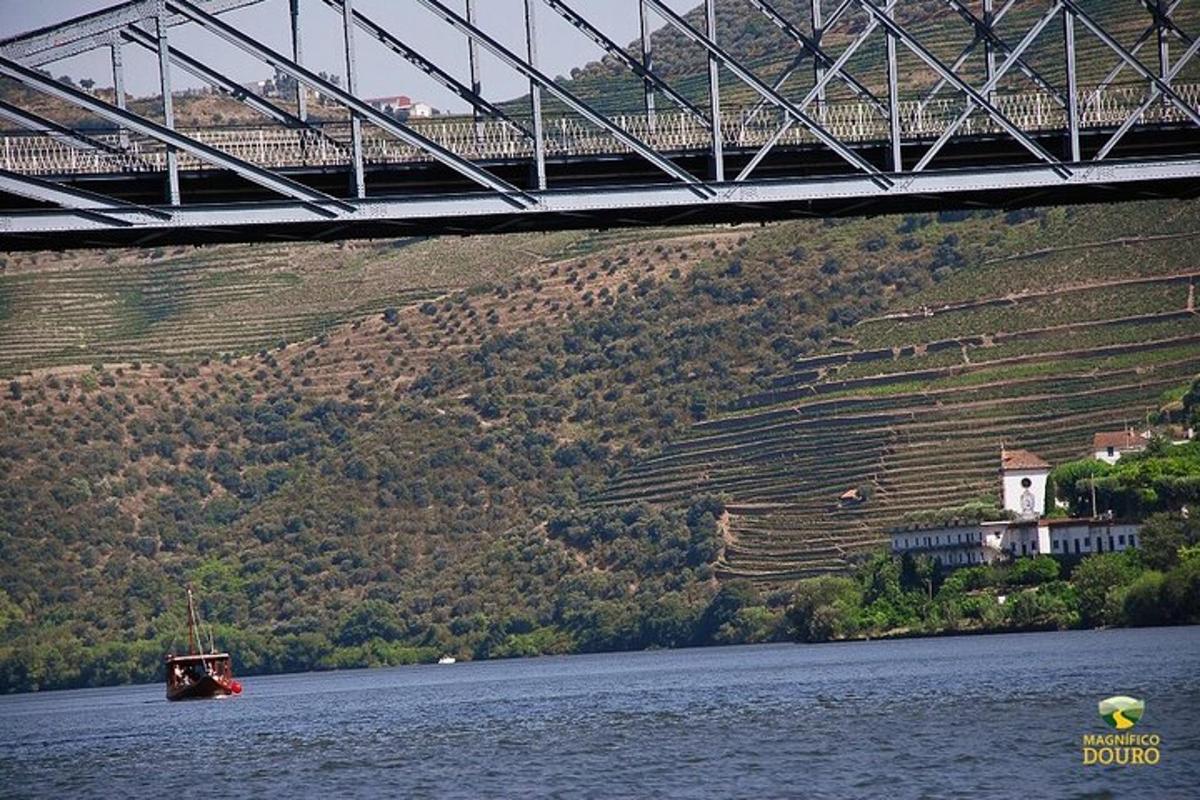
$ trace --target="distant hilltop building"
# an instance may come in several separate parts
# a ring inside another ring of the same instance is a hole
[[[1111,465],[1116,463],[1124,453],[1131,453],[1144,451],[1147,444],[1145,436],[1138,435],[1128,429],[1123,431],[1111,432],[1098,432],[1094,435],[1093,450],[1094,457]]]
[[[1140,524],[1104,518],[1080,519],[1045,519],[1046,487],[1052,466],[1031,451],[1002,448],[1000,462],[1002,508],[1009,518],[974,522],[951,520],[938,525],[903,525],[890,530],[891,550],[894,554],[909,553],[927,555],[943,566],[951,567],[987,564],[1002,559],[1043,554],[1077,556],[1107,552],[1117,552],[1136,547]],[[1095,443],[1108,442],[1107,434],[1096,434]],[[1121,448],[1115,448],[1118,459]]]
[[[367,99],[367,103],[379,110],[384,110],[389,107],[398,111],[408,111],[413,105],[411,98],[405,95],[391,96]]]
[[[402,119],[415,118],[431,118],[434,114],[434,109],[428,104],[420,101],[414,102],[408,95],[395,95],[368,99],[367,102],[373,107]]]

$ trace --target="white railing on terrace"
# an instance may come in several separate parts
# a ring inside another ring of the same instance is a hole
[[[0,135],[0,166],[13,172],[42,176],[158,171],[166,170],[166,149],[160,142],[130,134],[123,155],[81,149],[49,136],[8,132]],[[187,135],[245,161],[270,169],[343,166],[349,163],[347,123],[319,125],[322,134],[274,127],[180,129]],[[464,158],[480,161],[534,158],[532,141],[506,122],[487,121],[477,127],[469,117],[413,122],[413,128]],[[645,115],[617,115],[612,121],[660,152],[706,151],[710,145],[710,134],[697,119],[681,112],[658,112],[653,127]],[[547,117],[544,124],[548,157],[624,154],[631,150],[606,132],[576,117]],[[887,118],[867,102],[828,104],[823,110],[809,110],[835,137],[846,142],[886,141],[888,134]],[[1141,106],[1147,96],[1144,88],[1124,86],[1079,91],[1080,124],[1084,128],[1116,127]],[[1027,133],[1066,130],[1066,110],[1047,93],[996,95],[994,104],[1017,126]],[[963,98],[949,95],[926,104],[914,100],[901,103],[901,125],[905,140],[937,138],[965,107]],[[722,114],[725,143],[728,148],[761,148],[787,119],[778,108],[766,107],[756,114],[750,109],[731,109]],[[368,164],[432,161],[428,154],[368,125],[364,127],[364,158]],[[1191,123],[1178,108],[1159,99],[1142,113],[1137,124]],[[978,110],[960,127],[958,135],[967,136],[1002,132],[984,112]],[[778,141],[781,146],[814,143],[816,138],[797,123]],[[1173,87],[1184,102],[1200,112],[1200,83]],[[179,160],[182,169],[207,169],[210,165],[181,152]],[[119,134],[109,133],[92,137],[115,147],[122,143]]]

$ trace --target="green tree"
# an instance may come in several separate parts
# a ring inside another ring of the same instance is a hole
[[[795,637],[802,642],[823,642],[853,634],[857,631],[856,622],[862,607],[862,594],[858,583],[850,578],[835,576],[824,576],[801,582],[796,591],[788,615]]]
[[[757,591],[748,580],[734,580],[723,584],[704,612],[697,626],[696,633],[697,643],[703,644],[715,641],[717,634],[723,626],[734,622],[739,611],[744,608],[761,605]]]
[[[1035,557],[1018,559],[1008,571],[1007,580],[1011,585],[1037,585],[1055,580],[1059,577],[1060,566],[1057,560],[1050,556],[1040,555]]]
[[[1128,588],[1124,595],[1123,608],[1123,622],[1128,625],[1137,626],[1149,626],[1163,624],[1169,621],[1169,610],[1164,602],[1165,576],[1161,572],[1154,570],[1147,570],[1140,575]]]
[[[1129,586],[1137,577],[1140,570],[1131,551],[1121,553],[1109,553],[1092,555],[1085,558],[1077,565],[1072,575],[1072,582],[1079,597],[1079,608],[1084,624],[1091,626],[1117,624],[1121,621],[1119,606],[1114,612],[1109,601],[1110,594]]]
[[[1195,544],[1200,538],[1200,524],[1179,514],[1159,513],[1147,517],[1139,532],[1139,547],[1143,561],[1150,568],[1163,571],[1171,569],[1179,562],[1179,549]]]
[[[336,640],[339,645],[346,646],[361,645],[376,638],[388,641],[400,638],[404,632],[395,609],[389,604],[380,600],[369,600],[359,604],[344,618],[339,628]]]

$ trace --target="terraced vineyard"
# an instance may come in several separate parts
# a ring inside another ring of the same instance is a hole
[[[393,307],[414,310],[422,303],[461,289],[502,283],[553,261],[574,258],[636,240],[689,236],[688,230],[658,232],[570,233],[496,238],[485,249],[460,238],[344,246],[248,246],[140,252],[13,255],[0,274],[0,378],[34,370],[100,362],[165,361],[225,354],[241,355],[333,331],[340,325]]]
[[[1019,261],[1019,277],[1008,274],[1005,295],[956,300],[952,284],[942,290],[948,303],[940,308],[925,304],[860,324],[851,330],[857,347],[800,359],[792,372],[774,377],[772,389],[740,397],[724,414],[696,425],[690,436],[622,474],[603,495],[601,503],[679,503],[699,493],[721,493],[730,498],[726,548],[720,571],[725,577],[746,577],[769,586],[810,575],[843,570],[855,556],[883,543],[887,528],[910,512],[996,496],[1000,444],[1030,449],[1057,463],[1086,453],[1093,431],[1139,422],[1159,406],[1162,394],[1200,373],[1200,320],[1195,311],[1195,270],[1179,268],[1179,258],[1144,258],[1143,246],[1133,243],[1119,253],[1131,266],[1123,278],[1105,279],[1105,264],[1080,263],[1076,249],[1053,250]],[[848,489],[858,489],[865,502],[839,500]],[[1058,288],[1041,282],[1047,273],[1064,277]]]

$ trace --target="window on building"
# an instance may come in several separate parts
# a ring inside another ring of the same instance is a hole
[[[1113,457],[1115,453],[1115,449],[1113,446],[1109,446],[1108,448],[1107,446],[1107,454],[1109,457]]]
[[[1121,546],[1125,546],[1126,542],[1126,536],[1122,534],[1118,536],[1118,542]]]
[[[1131,547],[1136,547],[1137,544],[1136,539],[1136,534],[1129,534],[1129,543]]]
[[[1115,551],[1114,537],[1110,534],[1108,537],[1108,544],[1110,551]]]
[[[1102,538],[1098,536],[1095,538],[1096,552],[1099,553],[1105,552],[1103,550]]]
[[[1074,541],[1074,550],[1077,555],[1081,552],[1081,542],[1077,537]]]
[[[1052,549],[1055,551],[1059,551],[1061,548],[1061,542],[1058,540],[1054,540],[1052,544]]]

